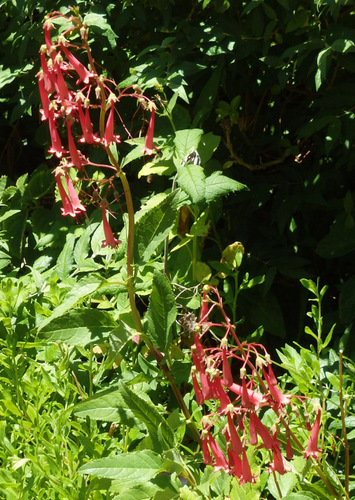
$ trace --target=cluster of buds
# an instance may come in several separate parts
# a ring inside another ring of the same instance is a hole
[[[84,179],[89,180],[86,170],[87,165],[104,168],[115,171],[112,177],[101,182],[108,182],[112,188],[114,177],[118,174],[120,169],[109,146],[122,141],[120,135],[115,133],[115,119],[119,121],[129,138],[132,138],[117,110],[117,103],[124,97],[134,97],[143,111],[150,110],[150,118],[142,154],[151,155],[157,148],[153,145],[155,105],[139,91],[129,88],[119,90],[115,82],[98,74],[88,43],[88,29],[77,16],[68,17],[56,11],[48,16],[44,23],[44,43],[40,48],[40,56],[41,68],[37,75],[40,95],[42,103],[41,119],[48,122],[51,141],[50,153],[56,155],[60,163],[54,172],[60,196],[63,204],[62,215],[68,215],[76,218],[86,212],[86,208],[80,201],[71,178],[75,178],[80,174]],[[106,199],[101,199],[100,203],[103,213],[103,223],[105,235],[103,246],[115,247],[119,242],[113,235],[106,216],[108,205]],[[110,161],[108,165],[93,163],[84,153],[88,145],[100,147],[105,150]],[[71,27],[52,39],[51,33],[58,18],[67,20]],[[88,66],[84,65],[74,54],[81,51],[87,53]],[[79,44],[70,43],[73,37],[80,40]],[[93,126],[93,116],[98,124],[97,131]],[[95,202],[101,198],[97,191]]]
[[[235,476],[241,484],[255,481],[246,452],[249,445],[267,450],[270,458],[268,472],[284,474],[291,469],[289,462],[293,457],[293,450],[295,446],[307,457],[319,458],[318,439],[321,415],[321,408],[313,401],[313,411],[317,414],[313,427],[310,424],[306,407],[306,397],[283,393],[279,386],[272,367],[270,356],[262,344],[241,343],[231,323],[224,310],[222,300],[216,288],[204,287],[200,319],[194,326],[194,340],[191,350],[193,364],[191,375],[197,403],[208,408],[214,407],[213,412],[205,415],[202,420],[202,431],[201,438],[204,463],[213,465],[215,470],[223,469],[227,473]],[[303,410],[305,432],[311,433],[305,450],[290,428],[290,413],[300,418],[299,405]],[[270,429],[263,423],[259,415],[268,409],[272,409],[275,416],[274,423]],[[215,308],[223,318],[221,323],[213,323],[209,318]],[[214,347],[203,347],[205,335],[210,337],[208,343],[220,344]],[[222,426],[222,431],[217,442],[213,435],[213,430]],[[216,329],[224,332],[222,340],[212,331]],[[234,380],[233,373],[239,368],[239,383]]]

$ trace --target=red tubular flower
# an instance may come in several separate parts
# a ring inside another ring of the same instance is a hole
[[[221,379],[217,378],[212,382],[211,382],[217,394],[217,398],[215,399],[219,399],[220,404],[220,408],[219,412],[225,412],[227,408],[227,405],[231,404],[230,398],[228,396],[224,390],[221,384]]]
[[[270,392],[272,396],[276,403],[281,404],[289,404],[290,402],[290,398],[282,393],[282,392],[277,385],[277,380],[274,374],[270,363],[268,366],[268,374],[263,366],[262,368],[263,374],[268,386]]]
[[[105,239],[102,243],[102,247],[110,246],[114,249],[121,241],[115,238],[114,237],[106,216],[106,211],[104,203],[102,206],[103,225],[104,229]]]
[[[68,191],[75,214],[79,214],[81,212],[85,212],[86,210],[85,206],[82,205],[71,181],[68,175],[66,173],[65,178],[66,182]]]
[[[48,116],[49,129],[51,137],[52,145],[50,149],[48,151],[49,153],[56,154],[56,156],[60,158],[62,156],[63,150],[63,149],[60,138],[58,134],[56,126],[54,113],[53,109],[49,109]]]
[[[54,27],[52,23],[49,19],[45,21],[43,26],[44,30],[44,34],[45,42],[47,46],[48,52],[50,53],[52,47],[52,43],[50,34],[50,30]]]
[[[223,348],[222,351],[223,372],[223,384],[227,387],[228,387],[233,384],[233,378],[230,367],[228,361],[226,349]]]
[[[66,173],[65,176],[66,184],[68,189],[68,193],[66,192],[62,183],[61,179],[64,175],[59,173],[55,175],[59,193],[63,204],[63,208],[61,210],[63,216],[69,215],[72,217],[76,217],[80,212],[84,212],[86,210],[84,206],[80,204],[79,199],[71,182],[68,175]]]
[[[270,465],[268,469],[268,473],[275,472],[275,471],[282,475],[291,470],[291,468],[287,465],[285,463],[280,450],[278,446],[273,447],[273,461]]]
[[[256,446],[258,441],[257,435],[257,431],[255,423],[255,418],[256,416],[254,412],[250,412],[249,427],[250,441],[251,445]]]
[[[62,101],[67,100],[69,100],[69,92],[64,79],[63,76],[62,71],[58,63],[57,65],[57,62],[54,66],[54,70],[56,77],[56,79],[54,83],[56,90],[59,96]]]
[[[250,466],[247,457],[245,448],[243,446],[242,455],[242,475],[241,475],[239,484],[242,485],[247,482],[255,483],[255,479],[251,472]]]
[[[251,402],[249,398],[248,390],[247,389],[245,377],[243,377],[242,380],[242,405],[243,407],[248,409],[251,408]]]
[[[43,74],[38,74],[38,85],[41,99],[42,103],[42,109],[40,110],[41,116],[41,120],[44,121],[48,119],[49,117],[49,109],[50,101],[46,92],[45,87],[44,81]]]
[[[286,449],[286,456],[287,460],[292,460],[293,456],[293,452],[289,436],[287,436]]]
[[[69,120],[66,123],[67,127],[68,141],[69,150],[72,162],[74,166],[80,170],[82,166],[82,162],[81,162],[79,154],[72,136],[71,127]]]
[[[261,404],[265,402],[266,398],[260,392],[254,391],[250,389],[247,389],[247,394],[250,402],[254,407],[256,411],[259,409]],[[232,385],[228,387],[228,389],[242,397],[243,391],[243,387],[235,383],[232,384]]]
[[[89,71],[64,45],[63,46],[62,44],[61,49],[72,66],[78,75],[79,77],[78,81],[76,82],[77,84],[81,82],[81,81],[87,84],[90,82],[90,78],[94,76],[94,73]]]
[[[203,291],[202,299],[202,303],[200,313],[200,322],[206,321],[208,319],[207,317],[209,308],[208,301],[208,295],[204,292]]]
[[[195,334],[194,337],[194,342],[197,352],[198,356],[202,359],[204,358],[204,350],[199,337],[198,334]]]
[[[215,471],[222,469],[226,472],[228,473],[229,471],[229,467],[223,452],[214,439],[211,434],[209,430],[208,433],[208,443],[210,447],[215,459],[214,468]]]
[[[94,135],[90,118],[89,109],[90,108],[86,108],[85,112],[85,116],[82,108],[81,103],[82,102],[78,101],[78,108],[79,118],[83,134],[83,137],[78,141],[82,143],[92,144],[100,141],[100,140],[95,133]]]
[[[120,136],[118,135],[114,135],[114,115],[115,107],[113,101],[111,104],[109,115],[106,124],[105,131],[104,140],[103,140],[105,147],[108,147],[111,142],[116,142],[116,143],[120,142]]]
[[[317,459],[322,450],[318,449],[318,440],[320,425],[321,414],[321,410],[319,410],[314,424],[311,433],[308,443],[307,450],[303,452],[306,458],[312,457],[316,459]]]
[[[229,412],[228,412],[227,416],[228,420],[228,425],[230,441],[232,450],[235,454],[239,456],[242,452],[242,444],[238,434],[235,427],[231,416]]]
[[[253,429],[253,437],[256,441],[254,442],[251,441],[251,444],[256,445],[257,443],[257,439],[256,433],[258,433],[260,436],[266,449],[271,450],[275,445],[275,441],[272,437],[267,429],[257,416],[255,412],[250,412],[250,434],[252,437],[252,427]]]
[[[212,459],[208,446],[207,442],[207,438],[208,434],[207,431],[203,431],[202,436],[202,449],[204,458],[204,462],[207,466],[208,465],[212,463]]]
[[[201,385],[203,394],[204,400],[208,400],[212,398],[212,393],[211,389],[210,384],[206,375],[204,371],[200,371],[202,372],[199,372]]]
[[[41,67],[43,71],[44,86],[47,93],[52,93],[54,89],[54,83],[48,67],[44,53],[40,52]]]
[[[204,399],[202,391],[199,385],[196,377],[194,373],[191,373],[192,381],[196,398],[196,402],[200,405],[201,405],[204,403]]]
[[[142,152],[147,154],[148,155],[152,155],[154,151],[155,150],[160,151],[153,145],[154,131],[155,114],[155,110],[156,109],[152,108],[151,116],[147,132],[145,139],[145,144],[143,150],[142,148]]]

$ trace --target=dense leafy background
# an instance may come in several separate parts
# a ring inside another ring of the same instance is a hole
[[[200,237],[199,261],[219,273],[223,248],[239,240],[245,249],[237,281],[230,276],[220,281],[226,302],[236,316],[242,336],[261,336],[265,344],[280,348],[295,341],[308,345],[311,339],[305,333],[308,293],[300,283],[300,278],[317,278],[329,288],[322,305],[326,332],[336,322],[332,345],[336,350],[340,344],[349,358],[355,358],[354,345],[347,341],[352,336],[355,313],[355,277],[352,263],[355,255],[355,192],[354,177],[355,99],[353,89],[355,66],[354,1],[340,0],[301,2],[297,0],[209,0],[189,2],[150,0],[112,2],[76,1],[89,27],[94,57],[123,86],[137,84],[157,103],[156,140],[168,151],[180,148],[181,162],[185,153],[178,139],[180,130],[201,130],[197,143],[207,179],[221,170],[230,178],[249,187],[209,204],[207,225],[207,209],[196,197],[195,234]],[[1,240],[0,256],[2,316],[5,327],[11,328],[11,317],[18,317],[14,344],[6,345],[4,327],[1,333],[5,348],[4,366],[19,378],[37,374],[40,365],[28,363],[25,376],[21,364],[26,357],[23,351],[16,354],[16,341],[36,342],[31,329],[64,301],[60,314],[68,314],[76,299],[86,301],[85,285],[92,295],[102,276],[109,277],[123,266],[118,257],[111,269],[89,259],[89,239],[97,228],[98,214],[92,211],[92,226],[84,231],[72,221],[60,217],[59,204],[55,201],[52,169],[57,165],[46,153],[49,139],[47,125],[39,122],[40,103],[35,76],[39,68],[38,48],[43,42],[42,22],[46,13],[62,8],[67,12],[67,1],[9,1],[0,3],[0,169],[9,179],[0,179],[1,206],[0,210]],[[176,166],[171,153],[153,165],[133,161],[126,167],[137,208],[157,192],[170,189]],[[37,356],[46,363],[61,359],[48,377],[48,388],[58,391],[57,400],[50,405],[68,405],[77,389],[71,382],[62,393],[62,363],[74,370],[79,363],[70,349],[64,354],[46,347]],[[107,454],[112,442],[104,440],[91,449],[73,422],[66,454],[70,470],[70,454],[86,448],[94,459]],[[82,356],[89,359],[78,371],[88,395],[92,394],[92,359],[85,349],[88,333],[93,343],[104,334],[99,330],[83,332]],[[171,273],[186,286],[197,284],[196,276],[184,268],[187,259],[182,250],[179,257],[170,261]],[[146,310],[145,289],[151,288],[155,265],[141,277],[142,310]],[[32,415],[24,402],[32,390],[26,383],[16,394],[24,415]],[[145,368],[142,384],[150,380],[149,392],[156,390],[147,374],[154,369],[141,358],[136,362]],[[47,450],[36,453],[37,462],[56,454],[45,435]],[[15,421],[18,415],[7,392],[2,403]],[[115,362],[108,357],[106,367],[96,369],[94,383],[100,384],[106,368]],[[126,325],[113,341],[123,345],[130,325]],[[117,305],[101,301],[99,292],[92,303],[108,309]],[[46,390],[36,403],[36,411],[43,412]],[[71,469],[68,475],[77,479],[78,488],[84,488],[82,478]],[[258,286],[241,285],[246,272]],[[138,375],[131,366],[126,373],[127,381]],[[88,423],[87,433],[97,434],[95,425]],[[43,286],[50,286],[50,295],[40,294]],[[121,311],[130,306],[119,298]],[[91,281],[86,284],[85,273],[92,271]],[[9,476],[1,479],[10,484],[15,480]],[[65,296],[73,286],[72,301]],[[21,292],[31,288],[31,298]],[[56,275],[49,273],[56,263]],[[25,277],[31,272],[34,282]],[[131,434],[127,443],[137,439]],[[336,363],[330,356],[326,363]]]

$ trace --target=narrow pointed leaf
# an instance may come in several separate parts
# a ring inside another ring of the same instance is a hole
[[[220,197],[224,196],[232,192],[248,189],[246,186],[224,175],[220,172],[216,170],[211,176],[207,177],[205,182],[206,186],[205,190],[206,202],[209,204],[215,201]]]

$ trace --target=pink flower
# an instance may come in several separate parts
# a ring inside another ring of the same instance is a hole
[[[65,174],[65,178],[68,191],[68,194],[64,189],[61,178],[64,176],[61,174],[56,174],[55,176],[60,196],[63,204],[63,208],[61,210],[63,216],[69,215],[72,217],[77,217],[75,216],[82,212],[85,212],[86,208],[81,204],[73,186],[67,174]]]
[[[59,65],[60,64],[55,63],[54,67],[54,71],[56,76],[56,80],[54,82],[54,86],[55,84],[56,91],[62,101],[70,99],[69,98],[69,92],[64,79],[63,76],[62,71]]]
[[[41,52],[40,54],[41,66],[43,71],[44,85],[45,88],[47,93],[52,93],[54,89],[54,85],[53,78],[49,70],[44,53]]]
[[[82,162],[81,162],[79,154],[72,136],[71,127],[69,120],[66,122],[67,128],[68,140],[69,150],[72,162],[74,166],[80,170],[82,166]]]
[[[49,129],[51,137],[52,145],[50,149],[48,151],[49,153],[56,154],[56,156],[60,158],[62,156],[63,150],[63,149],[60,138],[57,131],[54,113],[53,109],[49,109],[48,116]]]
[[[121,241],[115,238],[114,237],[106,216],[106,211],[104,203],[102,206],[103,225],[104,229],[105,239],[102,243],[102,247],[111,246],[109,247],[115,248]]]
[[[158,148],[155,147],[153,143],[154,131],[155,114],[155,110],[156,109],[152,108],[151,116],[147,132],[145,139],[145,144],[143,150],[142,148],[142,152],[147,154],[148,155],[152,155],[154,151],[154,150],[159,151]]]
[[[90,78],[94,76],[94,73],[89,71],[88,70],[63,44],[61,48],[68,60],[78,75],[79,77],[78,81],[76,82],[77,84],[81,82],[81,81],[87,84],[90,82]]]
[[[114,115],[115,107],[113,101],[111,104],[109,115],[106,123],[104,139],[104,143],[105,147],[108,147],[111,142],[120,142],[120,136],[118,135],[114,135]]]
[[[203,394],[204,400],[208,400],[212,398],[212,392],[209,381],[206,375],[205,371],[201,371],[200,373],[199,371],[201,385]]]
[[[319,410],[314,424],[311,433],[308,443],[306,452],[304,450],[304,454],[306,458],[312,457],[316,459],[317,459],[322,450],[318,449],[318,440],[320,425],[321,414],[321,410]]]
[[[293,452],[289,436],[287,436],[286,449],[286,456],[287,460],[292,460],[293,456]]]
[[[212,463],[212,458],[208,447],[207,440],[208,435],[207,431],[203,431],[202,436],[202,448],[204,459],[204,463],[207,465]]]

